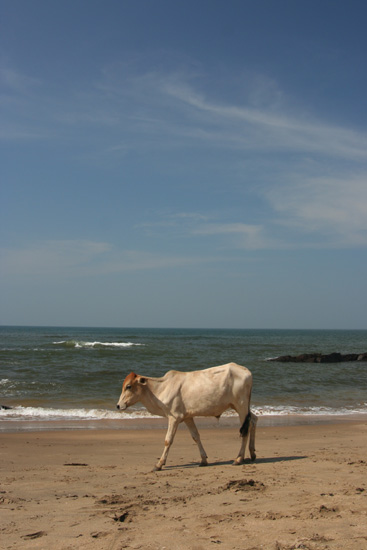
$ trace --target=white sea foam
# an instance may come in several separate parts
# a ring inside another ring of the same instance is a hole
[[[24,420],[38,420],[42,421],[53,420],[109,420],[122,419],[122,414],[105,409],[58,409],[38,407],[25,407],[19,406],[8,410],[0,411],[0,419],[17,421]],[[136,416],[142,416],[140,413]]]
[[[95,348],[102,347],[126,348],[134,346],[143,346],[145,345],[140,343],[126,342],[106,342],[94,341],[90,342],[86,341],[70,340],[61,341],[53,342],[54,345],[59,345],[68,347],[81,348]]]
[[[84,408],[76,409],[67,409],[35,407],[25,407],[20,406],[5,410],[0,410],[0,420],[9,421],[47,421],[70,420],[80,421],[91,420],[125,420],[141,418],[157,418],[144,409],[130,409],[126,412],[122,413],[106,409],[88,409]],[[303,408],[291,406],[276,406],[252,407],[252,411],[260,417],[265,416],[331,416],[341,415],[345,416],[363,414],[367,414],[367,403],[360,408],[346,409],[347,408],[334,409],[327,407],[317,407]],[[228,410],[222,416],[229,417],[237,416],[236,412]]]
[[[251,409],[257,416],[289,416],[294,415],[311,416],[315,415],[320,416],[331,416],[363,414],[367,414],[367,402],[359,408],[332,408],[319,406],[304,408],[306,407],[284,406],[267,406],[255,408],[255,407]]]

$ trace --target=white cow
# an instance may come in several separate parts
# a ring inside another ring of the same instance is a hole
[[[250,434],[249,448],[251,459],[255,461],[255,434],[257,418],[250,410],[250,402],[252,386],[252,374],[247,368],[233,363],[210,368],[204,370],[189,372],[170,371],[160,378],[156,378],[141,376],[132,372],[124,379],[121,395],[117,405],[118,410],[123,410],[140,401],[151,414],[167,417],[168,421],[168,429],[165,440],[165,447],[162,455],[154,470],[161,470],[166,462],[168,453],[179,424],[184,421],[197,445],[201,456],[201,466],[207,465],[207,456],[201,442],[199,434],[193,418],[197,416],[213,416],[219,418],[223,412],[229,409],[234,409],[239,415],[241,425],[240,432],[242,439],[239,453],[233,464],[237,465],[243,463],[248,436]]]

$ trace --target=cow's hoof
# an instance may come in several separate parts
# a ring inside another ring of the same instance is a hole
[[[152,470],[153,472],[160,471],[162,470],[162,466],[154,466],[153,470]]]
[[[251,460],[253,463],[256,459],[256,455],[254,452],[251,456]]]
[[[203,467],[208,466],[208,462],[206,461],[204,462],[202,462],[198,465],[201,467]]]
[[[243,464],[244,461],[241,459],[237,459],[235,460],[234,460],[232,464],[236,466],[238,466],[242,464]]]

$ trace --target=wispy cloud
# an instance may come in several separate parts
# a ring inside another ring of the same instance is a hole
[[[37,88],[39,88],[42,82],[41,80],[32,76],[27,75],[20,72],[6,64],[2,63],[0,65],[0,85],[3,91],[3,94],[7,94],[14,93],[21,95],[27,95],[31,92]]]
[[[211,134],[215,133],[214,127],[216,123],[218,130],[218,136],[222,143],[237,143],[237,147],[243,147],[253,149],[299,151],[305,154],[310,152],[333,156],[341,155],[346,158],[351,158],[367,160],[367,137],[364,133],[311,119],[301,112],[297,117],[289,115],[286,111],[275,112],[271,109],[232,105],[216,102],[207,98],[203,93],[199,93],[186,83],[178,82],[174,83],[169,79],[161,86],[164,92],[200,113],[208,116],[207,122],[212,127]]]
[[[221,253],[232,250],[255,251],[277,250],[363,247],[367,246],[367,177],[357,176],[353,179],[317,178],[300,181],[296,180],[259,191],[269,203],[272,214],[271,219],[263,217],[262,223],[253,224],[242,222],[240,213],[235,221],[230,220],[223,214],[207,213],[202,215],[198,212],[167,215],[159,214],[159,219],[147,221],[135,227],[139,230],[143,230],[147,236],[156,238],[165,235],[165,239],[185,238],[188,243],[191,239],[211,256],[217,254],[219,262]]]
[[[175,146],[186,147],[198,146],[226,148],[235,151],[280,152],[321,155],[363,161],[367,161],[367,134],[352,128],[336,126],[300,110],[296,113],[284,102],[262,102],[261,107],[248,98],[246,103],[239,104],[223,100],[217,101],[212,89],[207,85],[205,76],[189,70],[169,71],[140,69],[131,62],[113,65],[96,76],[94,82],[77,83],[74,88],[69,85],[60,92],[31,76],[22,75],[13,68],[3,65],[0,69],[0,82],[3,88],[3,101],[11,99],[24,100],[28,111],[37,115],[30,119],[22,109],[7,114],[5,119],[9,127],[12,120],[18,128],[17,132],[8,132],[13,136],[23,136],[19,129],[22,119],[26,127],[25,135],[33,135],[29,125],[34,123],[33,134],[38,136],[40,127],[52,129],[53,136],[63,137],[63,128],[73,126],[79,130],[89,131],[91,126],[109,131],[107,151],[115,152],[121,151],[121,143],[129,143],[130,148],[164,148]],[[100,141],[96,138],[94,146],[100,148]],[[282,92],[278,88],[277,97]],[[253,89],[249,96],[254,96]]]
[[[240,223],[210,223],[197,226],[193,231],[193,235],[231,237],[231,246],[248,250],[255,250],[270,249],[278,246],[273,240],[266,236],[263,226]]]
[[[4,275],[48,276],[51,274],[56,274],[61,275],[65,273],[75,272],[85,266],[91,263],[111,250],[111,246],[107,243],[78,240],[57,240],[53,241],[46,241],[35,243],[23,248],[13,249],[2,248],[1,253],[1,269]]]
[[[108,97],[110,101],[130,106],[130,117],[146,131],[179,139],[188,139],[187,144],[191,144],[194,138],[198,144],[230,148],[234,150],[297,152],[304,154],[313,154],[359,160],[367,160],[367,136],[365,132],[327,122],[311,114],[305,105],[303,110],[288,106],[285,100],[277,101],[282,93],[273,81],[272,86],[277,91],[269,95],[272,99],[254,102],[255,93],[252,81],[248,81],[249,94],[246,102],[241,104],[215,99],[215,91],[207,85],[205,75],[185,70],[166,72],[154,70],[139,73],[126,71],[126,66],[112,69],[105,73],[103,82],[97,87],[102,97]],[[264,78],[253,77],[262,82],[259,93],[264,99]]]
[[[237,209],[235,219],[225,212],[220,216],[208,212],[176,213],[144,222],[145,229],[178,228],[189,237],[207,239],[218,236],[218,248],[225,242],[230,246],[251,250],[297,246],[365,246],[367,242],[367,132],[325,121],[288,105],[279,88],[274,82],[262,84],[262,101],[253,102],[254,88],[242,102],[217,97],[204,74],[190,70],[143,69],[133,59],[123,64],[110,66],[89,82],[79,82],[75,88],[69,86],[59,93],[50,94],[46,84],[31,76],[23,75],[7,65],[0,67],[0,79],[3,88],[2,105],[13,103],[12,109],[6,109],[1,137],[5,139],[40,139],[45,138],[74,140],[73,154],[86,158],[110,158],[114,155],[123,161],[132,151],[164,152],[164,164],[182,162],[185,166],[191,162],[191,152],[209,151],[214,162],[217,154],[230,153],[220,161],[231,170],[236,170],[236,184],[229,179],[223,185],[251,189],[252,195],[266,201],[267,215],[262,212],[259,219],[248,218]],[[187,260],[139,256],[127,252],[115,263],[110,259],[103,264],[111,269],[128,269]],[[55,265],[62,264],[62,245],[53,260]],[[51,250],[33,250],[35,255],[50,257]],[[180,155],[171,161],[168,151],[174,148]],[[268,94],[263,91],[272,86],[275,91]],[[24,256],[26,264],[32,261]],[[277,100],[266,99],[275,95]]]
[[[23,278],[36,277],[46,278],[51,276],[56,278],[105,275],[130,271],[149,270],[180,267],[206,261],[202,258],[196,257],[167,255],[137,250],[122,250],[108,243],[78,240],[69,240],[65,241],[45,241],[22,248],[16,249],[0,249],[1,265],[1,272],[4,277],[19,277]]]
[[[21,73],[2,60],[0,63],[0,105],[2,121],[0,132],[0,139],[7,141],[28,141],[45,139],[50,136],[49,127],[49,123],[41,113],[46,99],[42,81],[32,76]]]
[[[357,175],[353,174],[338,177],[324,176],[299,180],[296,176],[293,181],[283,185],[267,189],[265,193],[277,215],[277,223],[297,230],[306,236],[310,236],[315,245],[315,238],[319,246],[347,247],[352,246],[367,246],[367,173]]]

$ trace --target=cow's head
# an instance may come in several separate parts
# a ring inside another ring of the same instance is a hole
[[[123,383],[121,396],[117,404],[117,410],[124,410],[130,406],[138,402],[141,398],[143,388],[146,384],[146,378],[143,377],[131,372],[125,379]]]

